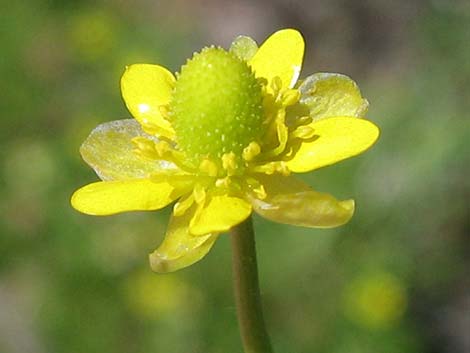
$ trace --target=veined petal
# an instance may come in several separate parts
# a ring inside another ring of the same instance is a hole
[[[190,222],[190,232],[195,235],[202,235],[213,232],[224,232],[246,219],[251,213],[252,209],[250,204],[244,200],[236,197],[225,195],[220,195],[216,196],[212,196],[199,214],[197,212]]]
[[[328,228],[342,225],[349,221],[354,212],[354,200],[338,201],[331,195],[314,191],[306,184],[300,180],[294,177],[277,175],[267,176],[262,175],[258,179],[265,189],[267,196],[264,200],[260,200],[253,195],[249,195],[253,210],[263,217],[276,222],[300,226],[320,228]]]
[[[92,215],[109,215],[127,211],[150,210],[156,210],[164,207],[188,191],[190,180],[184,182],[180,180],[173,182],[154,182],[148,179],[133,179],[135,180],[117,181],[108,181],[92,183],[85,186],[77,190],[72,196],[71,203],[74,208],[81,212]]]
[[[280,77],[282,81],[283,87],[287,87],[292,88],[295,84],[300,73],[304,52],[304,41],[302,36],[297,30],[291,29],[285,29],[276,32],[269,37],[261,46],[249,63],[254,71],[256,76],[266,78],[269,82],[276,76]]]
[[[165,161],[149,161],[138,157],[134,152],[135,146],[131,140],[136,137],[144,137],[151,140],[157,141],[159,140],[155,137],[145,133],[138,122],[134,119],[125,119],[104,123],[95,128],[81,146],[80,151],[82,157],[95,171],[102,180],[121,180],[147,178],[152,173],[160,173],[163,171],[177,169],[172,163]]]
[[[287,166],[291,171],[300,173],[309,171],[333,164],[340,161],[354,156],[363,152],[372,146],[379,136],[379,131],[378,127],[368,120],[348,117],[337,117],[315,121],[309,125],[314,129],[314,136],[309,140],[304,140],[300,145],[298,149],[290,160],[286,161]]]
[[[162,106],[166,106],[170,102],[172,90],[174,86],[175,79],[172,73],[166,69],[158,65],[144,64],[135,64],[127,67],[121,79],[121,89],[122,95],[127,107],[133,116],[144,126],[149,124],[159,127],[163,135],[170,138],[174,135],[174,131],[171,125],[162,115]]]
[[[343,116],[348,117],[364,117],[368,107],[368,101],[362,97],[359,89],[355,82],[345,75],[333,73],[318,73],[312,75],[305,79],[299,87],[301,93],[300,104],[306,105],[309,109],[310,115],[315,121],[324,118]]]
[[[209,251],[218,237],[218,233],[213,233],[200,236],[195,236],[189,233],[189,223],[194,213],[187,211],[184,215],[176,217],[172,215],[164,240],[156,250],[149,255],[150,265],[153,271],[160,273],[172,272],[190,265],[202,259]]]

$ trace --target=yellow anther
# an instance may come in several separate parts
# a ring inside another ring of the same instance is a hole
[[[256,78],[259,84],[263,86],[263,88],[268,85],[268,80],[266,78],[262,77],[258,77]]]
[[[288,136],[288,130],[286,126],[283,121],[278,121],[277,124],[277,135],[279,143],[278,149],[279,149],[278,153],[281,153],[284,149],[287,142]]]
[[[315,135],[315,131],[312,127],[308,126],[299,126],[298,128],[293,131],[290,135],[291,138],[310,139]]]
[[[155,149],[155,142],[147,138],[143,137],[136,137],[131,140],[134,145],[140,150],[154,151]]]
[[[257,180],[253,178],[247,178],[246,182],[250,191],[254,193],[258,199],[264,199],[268,196],[263,185]]]
[[[281,161],[273,161],[275,162],[271,162],[253,167],[252,171],[269,175],[271,175],[275,173],[279,173],[286,176],[290,175],[290,171],[287,166],[285,162]]]
[[[253,189],[253,192],[256,194],[257,198],[262,200],[266,198],[267,196],[267,194],[263,185],[260,185],[260,186]]]
[[[193,216],[191,220],[190,221],[189,227],[191,228],[195,225],[194,224],[198,222],[204,209],[204,202],[200,202],[202,203],[197,203],[197,206]]]
[[[206,192],[204,188],[204,187],[199,184],[196,184],[193,191],[193,194],[195,202],[200,205],[204,203],[206,198]]]
[[[224,154],[221,159],[222,159],[222,164],[223,168],[227,171],[228,176],[234,175],[237,168],[236,157],[234,153],[233,152],[229,152]]]
[[[258,143],[253,141],[243,150],[242,156],[245,161],[249,161],[253,160],[256,156],[260,154],[261,150],[261,149]]]
[[[164,160],[172,163],[184,172],[190,173],[194,173],[195,171],[193,167],[186,164],[185,161],[185,157],[183,153],[174,149],[167,141],[163,140],[159,141],[156,144],[154,141],[147,139],[143,137],[137,137],[132,140],[137,147],[136,154],[142,157],[155,160]]]
[[[154,148],[160,157],[163,157],[171,148],[171,147],[168,142],[164,141],[159,141],[159,142],[154,144]]]
[[[309,116],[303,116],[301,117],[296,119],[295,124],[297,126],[306,125],[310,124],[313,120],[313,118]]]
[[[167,105],[160,105],[158,108],[163,117],[167,120],[168,120],[169,116],[169,106]]]
[[[177,202],[176,202],[174,206],[173,211],[174,216],[181,216],[192,206],[194,202],[194,198],[193,194],[189,194],[186,198],[182,198]]]
[[[137,137],[132,139],[132,143],[137,147],[134,151],[138,156],[144,158],[153,160],[158,159],[158,155],[156,151],[155,150],[155,142],[144,137]]]
[[[171,126],[170,123],[165,120],[162,122],[169,126],[160,126],[156,124],[149,122],[141,123],[143,130],[149,134],[167,138],[171,140],[174,140],[175,136],[175,132]]]
[[[224,177],[226,178],[221,178],[217,179],[215,183],[216,187],[222,188],[223,187],[228,188],[231,183],[231,179],[228,177]]]
[[[200,163],[199,170],[204,173],[205,173],[211,177],[216,177],[218,174],[218,168],[216,164],[216,163],[209,159],[205,159]]]
[[[271,88],[275,94],[276,95],[282,88],[282,81],[280,77],[278,76],[276,76],[272,79],[271,84]]]
[[[275,147],[263,154],[266,157],[274,157],[279,155],[284,152],[285,149],[287,144],[288,138],[288,129],[281,119],[281,120],[276,121],[276,130],[277,146]]]
[[[298,102],[300,98],[300,94],[299,90],[295,89],[291,89],[284,92],[284,93],[282,97],[282,105],[285,107],[293,105]]]

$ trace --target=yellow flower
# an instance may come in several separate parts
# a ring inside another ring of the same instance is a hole
[[[388,328],[399,321],[405,313],[407,304],[407,296],[406,289],[403,282],[392,274],[386,272],[378,271],[376,273],[364,274],[350,282],[346,288],[344,294],[344,306],[345,312],[351,320],[367,328],[374,329],[383,329]]]
[[[309,227],[334,227],[347,223],[354,211],[354,200],[337,201],[332,195],[317,192],[290,174],[311,171],[359,154],[373,145],[379,134],[378,128],[364,117],[368,104],[353,81],[344,75],[324,73],[314,74],[298,82],[304,51],[304,42],[300,33],[292,29],[284,29],[273,34],[259,48],[251,38],[242,36],[235,40],[229,51],[214,47],[204,49],[187,62],[176,76],[161,66],[146,64],[128,66],[121,80],[122,97],[135,120],[119,120],[99,125],[81,146],[81,155],[103,181],[86,185],[74,193],[71,200],[73,207],[88,215],[108,215],[128,211],[160,209],[176,201],[164,241],[150,256],[151,268],[158,272],[174,271],[192,264],[207,254],[219,235],[245,220],[253,211],[266,218],[277,222]]]

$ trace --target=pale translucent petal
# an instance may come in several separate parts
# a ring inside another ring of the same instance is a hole
[[[95,128],[81,146],[80,151],[83,158],[95,171],[102,180],[120,180],[146,178],[153,173],[176,169],[174,164],[164,161],[151,161],[140,158],[134,153],[135,146],[131,140],[136,137],[144,137],[157,142],[157,138],[147,134],[143,131],[139,123],[134,119],[125,119],[104,123]]]
[[[305,79],[299,87],[301,93],[300,104],[307,105],[311,117],[315,120],[325,118],[342,116],[347,117],[364,117],[368,107],[368,101],[363,98],[359,89],[355,82],[348,77],[344,75],[333,73],[318,73],[312,75]]]
[[[173,74],[166,69],[158,65],[144,64],[135,64],[127,67],[121,79],[121,89],[122,95],[127,107],[133,116],[144,126],[150,124],[159,127],[163,135],[171,138],[174,133],[170,123],[163,118],[162,111],[162,107],[169,104],[175,81]]]
[[[289,169],[294,172],[305,172],[327,166],[362,153],[373,145],[379,136],[379,131],[378,127],[368,120],[348,117],[337,117],[315,121],[310,125],[314,130],[315,135],[309,140],[302,142],[291,159],[286,162]]]
[[[295,84],[300,73],[304,52],[304,41],[301,34],[297,30],[291,29],[285,29],[276,32],[269,37],[261,46],[254,56],[249,62],[254,71],[256,76],[264,78],[270,81],[277,76],[282,80],[283,87],[288,87],[292,88]]]
[[[254,211],[260,215],[270,220],[281,223],[307,227],[324,228],[336,227],[344,224],[349,221],[354,212],[354,200],[338,201],[331,195],[314,191],[306,184],[297,178],[290,176],[289,177],[278,175],[266,176],[259,176],[259,180],[265,188],[267,195],[266,199],[260,200],[253,195],[249,195]]]
[[[215,242],[218,236],[216,233],[208,234],[200,236],[195,236],[189,233],[189,223],[195,211],[187,211],[184,215],[176,217],[172,215],[164,240],[156,250],[149,255],[150,265],[153,271],[160,273],[172,272],[191,265],[204,257],[209,251]]]
[[[134,179],[136,180],[98,182],[89,184],[77,190],[72,196],[71,203],[74,208],[81,212],[92,215],[109,215],[128,211],[147,210],[156,210],[164,207],[188,191],[191,181],[184,182],[180,180],[173,182],[156,182],[146,179]]]
[[[258,49],[257,43],[250,37],[241,35],[236,38],[232,43],[230,48],[230,52],[236,55],[240,59],[245,61],[249,61],[256,53]]]
[[[197,235],[201,235],[213,232],[224,232],[229,230],[234,226],[246,219],[251,213],[252,208],[250,204],[244,200],[239,198],[226,195],[212,196],[199,215],[191,220],[190,227],[190,233]]]

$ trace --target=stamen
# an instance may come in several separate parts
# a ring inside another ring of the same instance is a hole
[[[309,116],[303,116],[298,118],[295,121],[295,126],[307,125],[313,122],[313,118]]]
[[[160,174],[158,173],[154,173],[150,175],[151,182],[152,181],[158,183],[164,182],[181,183],[186,183],[189,181],[193,180],[193,175],[189,174],[167,173]]]
[[[249,191],[251,191],[255,194],[258,199],[264,199],[268,196],[267,195],[266,191],[263,185],[257,180],[253,178],[249,178],[245,180],[248,187]]]
[[[282,153],[285,149],[288,139],[288,131],[287,127],[282,120],[284,119],[279,119],[276,123],[276,129],[278,142],[278,146],[269,151],[264,154],[265,157],[272,157],[277,156]]]
[[[269,162],[265,164],[255,166],[251,168],[252,173],[253,172],[260,173],[268,174],[266,175],[271,175],[275,173],[279,173],[285,176],[286,176],[290,175],[290,171],[284,161],[272,161],[274,162]]]
[[[230,186],[231,182],[231,181],[230,177],[224,177],[226,178],[221,178],[217,179],[215,183],[216,187],[221,188],[228,188]]]
[[[262,77],[257,77],[256,80],[257,80],[259,84],[263,86],[262,88],[265,88],[268,84],[268,80],[266,78]]]
[[[293,105],[299,101],[300,97],[300,91],[296,89],[290,89],[283,93],[282,98],[282,105],[285,107]]]
[[[170,110],[169,105],[161,105],[158,107],[160,112],[165,120],[169,121],[169,114]]]
[[[157,160],[158,159],[165,160],[173,163],[180,169],[189,173],[194,173],[194,169],[186,164],[185,163],[185,158],[184,154],[180,151],[175,150],[168,142],[164,141],[160,141],[154,144],[154,148],[158,156]]]
[[[196,209],[192,218],[190,221],[190,228],[194,226],[194,225],[199,219],[204,209],[207,196],[205,189],[200,185],[198,184],[197,183],[193,191],[193,193],[194,199],[197,205]]]
[[[315,134],[315,130],[312,127],[308,126],[300,126],[297,128],[289,134],[289,139],[293,138],[308,139],[312,138]]]
[[[141,123],[142,127],[144,131],[151,135],[156,135],[154,136],[169,138],[167,139],[174,140],[175,138],[175,132],[168,121],[164,120],[165,123],[166,121],[166,127],[162,126],[149,122]]]
[[[252,161],[256,156],[260,154],[261,150],[261,149],[258,143],[254,141],[253,140],[243,151],[242,156],[245,161]]]
[[[192,206],[194,202],[194,198],[193,194],[189,194],[186,198],[182,198],[177,202],[175,204],[173,210],[173,215],[177,217],[180,216],[184,215],[187,210]]]
[[[234,175],[237,169],[236,156],[233,152],[229,152],[222,155],[222,164],[223,168],[227,171],[227,175],[231,176]]]
[[[205,200],[206,200],[206,192],[203,186],[199,184],[196,184],[193,191],[194,199],[197,204],[204,204]]]
[[[170,151],[171,147],[169,143],[165,141],[160,141],[156,143],[154,143],[154,150],[158,153],[159,157],[162,157]]]
[[[202,160],[200,164],[199,169],[201,172],[205,173],[211,177],[216,177],[218,174],[218,168],[215,162],[207,158],[203,160]]]
[[[132,142],[136,147],[134,151],[135,154],[140,157],[145,159],[154,160],[158,159],[158,155],[156,151],[155,150],[155,145],[154,141],[152,141],[146,138],[142,137],[136,137],[131,140]]]
[[[282,87],[282,81],[280,77],[278,76],[276,76],[272,79],[271,84],[271,88],[273,91],[275,96],[278,94]]]
[[[147,138],[143,137],[136,137],[131,140],[134,145],[140,150],[155,151],[155,142]]]

